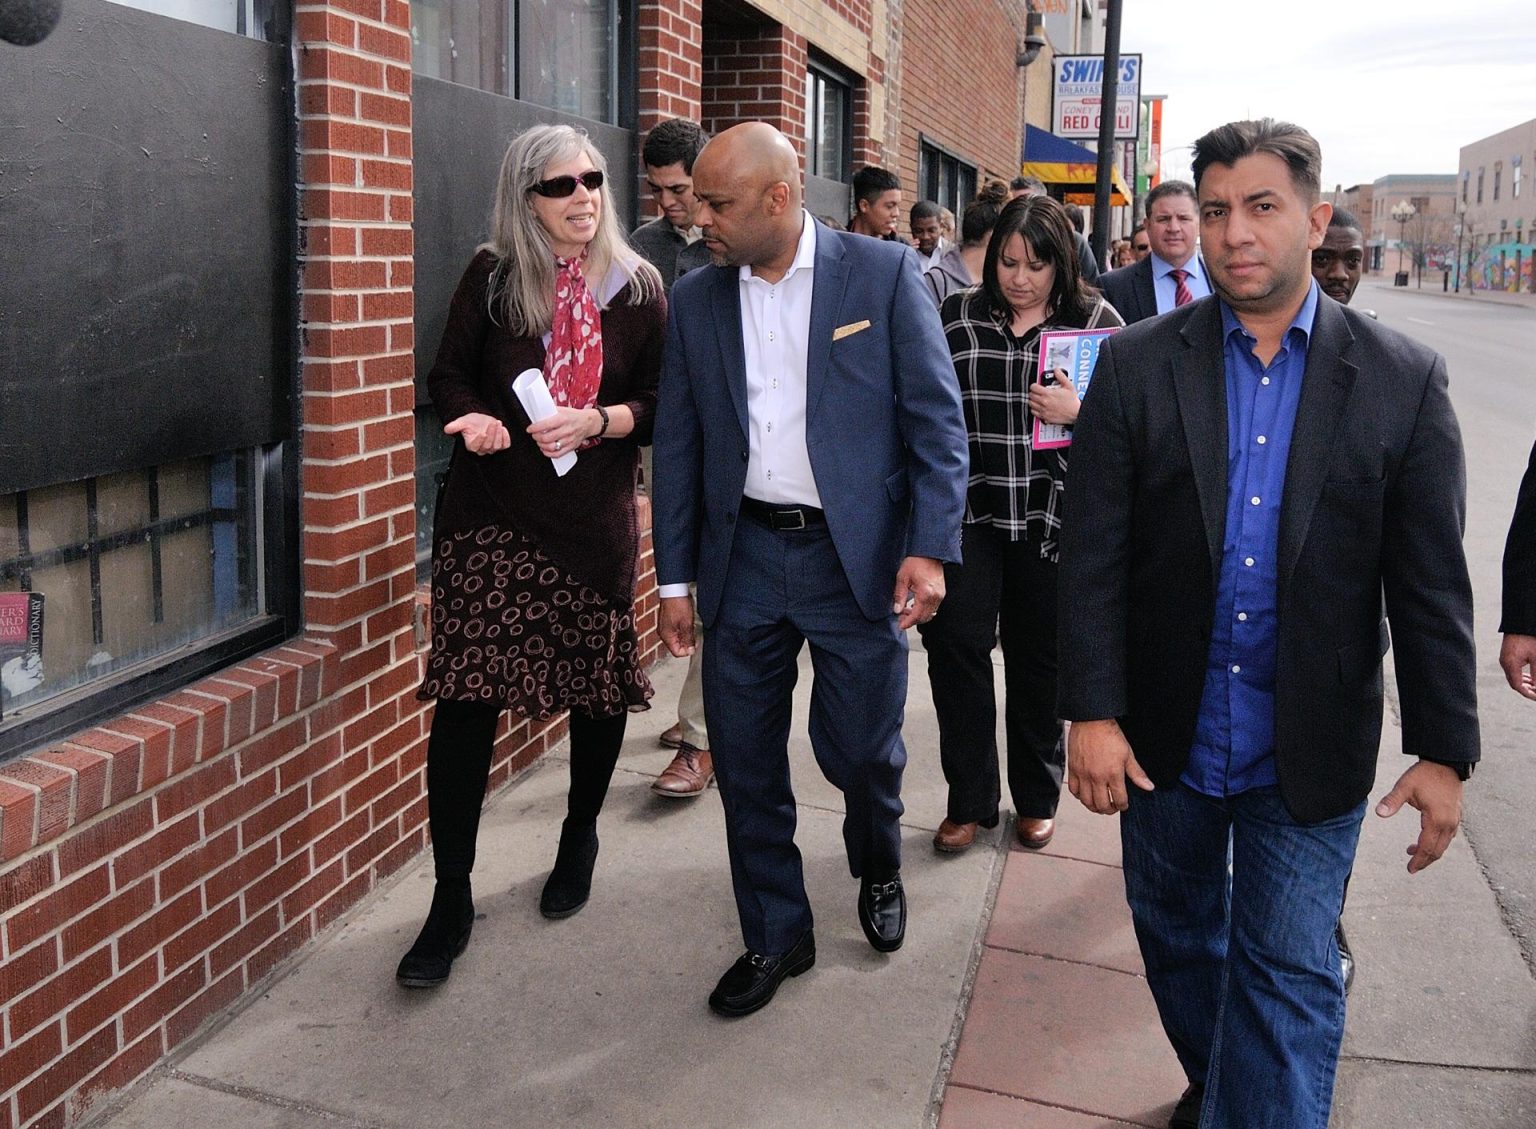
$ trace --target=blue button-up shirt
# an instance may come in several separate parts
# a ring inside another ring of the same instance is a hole
[[[1277,783],[1274,755],[1274,684],[1277,650],[1277,562],[1281,506],[1287,463],[1318,299],[1315,282],[1268,367],[1252,351],[1256,343],[1225,302],[1221,302],[1228,425],[1228,491],[1224,541],[1206,678],[1191,756],[1181,780],[1201,793],[1222,797]]]

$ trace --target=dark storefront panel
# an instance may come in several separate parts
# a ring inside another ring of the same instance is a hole
[[[0,332],[0,494],[275,442],[290,432],[292,354],[292,170],[287,48],[96,0],[71,0],[66,21],[42,46],[7,53],[0,79]]]

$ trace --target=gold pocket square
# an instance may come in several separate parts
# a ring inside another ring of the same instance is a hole
[[[857,322],[846,324],[835,329],[832,340],[835,342],[869,328],[872,322],[866,319]]]

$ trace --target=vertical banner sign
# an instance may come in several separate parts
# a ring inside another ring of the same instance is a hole
[[[1057,55],[1053,62],[1053,99],[1051,131],[1059,137],[1098,140],[1102,111],[1103,57],[1098,55]],[[1136,140],[1139,134],[1141,54],[1120,56],[1115,115],[1115,139],[1121,141]]]
[[[1156,187],[1161,183],[1162,135],[1162,112],[1164,99],[1160,96],[1154,96],[1150,102],[1151,109],[1149,130],[1148,163],[1151,169],[1151,187]]]

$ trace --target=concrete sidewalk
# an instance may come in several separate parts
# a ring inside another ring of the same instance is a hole
[[[321,1126],[423,1129],[440,1125],[702,1129],[993,1129],[1163,1125],[1184,1081],[1156,1022],[1124,905],[1116,824],[1063,799],[1059,835],[1045,853],[1010,850],[1007,825],[961,857],[936,856],[928,842],[945,809],[924,657],[912,654],[904,873],[912,911],[906,946],[887,958],[863,941],[840,841],[840,799],[818,774],[802,732],[810,669],[802,671],[793,754],[808,886],[817,914],[818,964],[759,1014],[733,1023],[712,1016],[704,998],[741,949],[726,867],[718,793],[688,803],[654,798],[647,786],[670,756],[654,739],[669,724],[682,664],[657,668],[657,709],[635,717],[600,829],[603,845],[590,906],[568,921],[545,922],[535,908],[563,815],[565,764],[552,755],[493,798],[482,826],[475,938],[448,985],[435,992],[403,992],[393,983],[393,965],[412,939],[431,895],[431,861],[425,857],[274,976],[268,989],[102,1115],[114,1129],[202,1129],[212,1122],[261,1129]],[[1411,815],[1386,823],[1369,816],[1346,920],[1362,965],[1352,1001],[1334,1126],[1529,1128],[1536,1123],[1536,991],[1469,851],[1459,842],[1438,866],[1411,881],[1401,868]],[[1391,726],[1378,795],[1400,769]]]
[[[1441,275],[1426,276],[1421,287],[1412,281],[1408,287],[1395,287],[1390,274],[1364,275],[1355,304],[1368,307],[1372,304],[1369,292],[1378,291],[1400,294],[1409,294],[1486,304],[1518,306],[1536,310],[1536,294],[1528,291],[1504,291],[1464,287],[1459,291],[1442,288]]]

